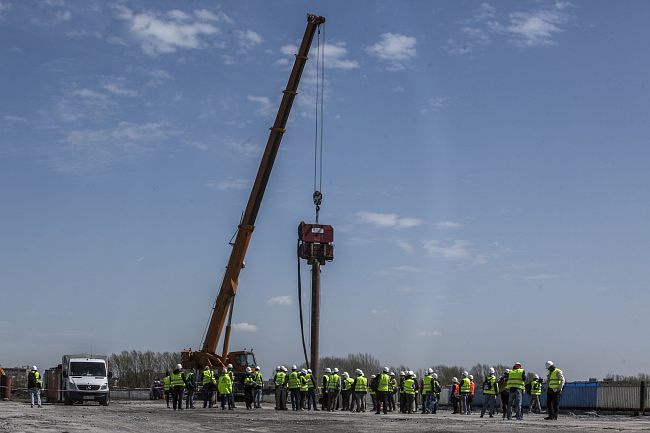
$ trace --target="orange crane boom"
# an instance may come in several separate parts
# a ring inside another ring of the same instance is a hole
[[[216,354],[217,345],[222,333],[227,315],[231,318],[235,296],[237,292],[239,275],[243,267],[245,256],[255,227],[255,223],[264,194],[285,129],[303,71],[306,63],[313,38],[318,27],[325,22],[325,17],[308,14],[306,29],[297,55],[273,125],[270,129],[270,133],[251,193],[237,232],[230,256],[207,330],[201,352],[183,351],[182,356],[183,364],[189,368],[196,367],[201,368],[206,365],[218,366],[222,367],[228,358],[231,327],[230,319],[225,331],[221,356]]]

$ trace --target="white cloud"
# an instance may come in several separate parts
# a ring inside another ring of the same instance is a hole
[[[250,30],[244,31],[238,31],[237,33],[239,41],[240,46],[245,49],[251,49],[261,44],[263,40],[261,36],[254,31]]]
[[[8,11],[12,9],[12,4],[7,1],[3,0],[0,0],[0,14],[1,14],[6,11]]]
[[[504,29],[512,36],[510,42],[521,47],[548,46],[556,44],[553,38],[556,34],[562,32],[561,26],[567,23],[568,17],[566,13],[562,12],[563,7],[558,8],[557,6],[551,9],[540,10],[533,12],[514,12],[509,15],[509,23]]]
[[[404,63],[413,58],[417,55],[416,46],[417,42],[417,38],[395,33],[384,33],[380,36],[380,40],[375,44],[366,48],[367,53],[389,63],[390,65],[389,69],[394,70],[404,69]]]
[[[438,337],[442,336],[442,333],[439,331],[435,330],[431,331],[427,330],[422,330],[418,332],[417,331],[417,336],[424,337]]]
[[[359,68],[359,63],[355,60],[347,59],[348,51],[344,42],[338,42],[336,43],[326,43],[323,47],[324,51],[325,63],[326,68],[347,70]]]
[[[231,19],[228,15],[221,11],[212,12],[212,11],[206,9],[194,10],[194,15],[198,18],[205,21],[210,21],[221,22],[229,24],[234,24],[234,20]]]
[[[377,227],[406,228],[416,227],[424,223],[422,219],[407,217],[402,217],[394,213],[381,213],[362,211],[355,214],[355,215],[359,223],[375,225]]]
[[[424,271],[423,270],[422,268],[421,268],[409,265],[401,265],[394,268],[393,269],[397,272],[415,273]]]
[[[206,13],[198,13],[193,17],[183,12],[174,10],[164,14],[148,11],[136,13],[124,6],[118,6],[118,17],[128,23],[131,32],[135,38],[139,40],[142,50],[149,55],[155,55],[165,53],[173,53],[180,49],[197,49],[209,47],[206,37],[220,33],[218,28],[207,17]]]
[[[454,99],[447,96],[441,97],[433,97],[428,99],[420,110],[422,114],[433,112],[437,112],[448,105],[450,100]]]
[[[77,96],[84,98],[97,99],[107,99],[107,95],[99,93],[93,90],[82,88],[84,89],[79,89],[72,91],[72,95]]]
[[[231,178],[230,178],[216,182],[206,183],[206,186],[215,188],[219,190],[242,190],[249,189],[252,185],[252,181],[248,179],[244,179],[240,178],[237,179]]]
[[[414,250],[413,246],[407,241],[397,241],[396,244],[401,250],[408,254],[413,254]]]
[[[291,45],[285,45],[280,48],[280,52],[285,55],[288,56],[292,56],[298,53],[298,47],[297,45],[293,45],[289,44]]]
[[[14,125],[20,123],[26,123],[27,119],[23,117],[14,115],[4,115],[2,121],[3,124]]]
[[[233,56],[224,54],[225,55],[222,55],[223,64],[227,66],[230,66],[236,64],[236,62]]]
[[[372,309],[371,308],[370,313],[374,315],[384,314],[388,314],[390,311],[387,309]]]
[[[269,98],[264,96],[255,96],[249,95],[246,100],[256,103],[258,107],[257,110],[258,114],[267,117],[273,115],[276,107],[272,104]]]
[[[548,280],[561,278],[562,276],[558,274],[554,274],[544,273],[543,274],[539,274],[526,277],[527,279],[532,280]]]
[[[445,246],[441,241],[435,240],[424,240],[422,243],[423,248],[427,253],[429,257],[442,258],[452,261],[467,261],[479,264],[483,264],[487,261],[485,255],[476,253],[471,242],[463,240],[455,240],[449,245]]]
[[[285,306],[292,305],[292,298],[289,296],[284,295],[286,296],[280,296],[272,297],[266,302],[270,305],[277,306],[275,305],[281,306]]]
[[[253,324],[250,324],[246,322],[242,322],[238,323],[234,323],[232,326],[233,330],[237,332],[242,332],[253,333],[257,332],[257,326]]]
[[[118,84],[114,83],[108,83],[103,85],[104,89],[115,95],[122,96],[133,97],[137,96],[137,92],[133,90],[127,89]]]
[[[443,221],[441,222],[435,223],[434,226],[438,229],[455,229],[462,228],[464,224],[452,221]]]
[[[262,148],[258,145],[250,142],[251,141],[236,141],[232,140],[226,142],[225,145],[232,150],[247,157],[254,157],[258,156],[261,152]]]

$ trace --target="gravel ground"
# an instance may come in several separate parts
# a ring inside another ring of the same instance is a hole
[[[92,433],[115,432],[159,433],[168,432],[220,431],[275,432],[386,432],[466,432],[471,431],[492,432],[547,431],[551,425],[559,431],[590,432],[606,430],[625,431],[650,431],[650,417],[570,415],[561,416],[559,421],[550,422],[543,419],[544,415],[526,416],[524,421],[503,421],[500,417],[480,419],[478,415],[465,416],[453,415],[443,410],[436,415],[407,415],[399,414],[377,415],[373,413],[279,412],[272,409],[270,404],[263,410],[248,411],[239,407],[233,412],[217,409],[199,409],[176,412],[166,408],[163,402],[113,402],[108,408],[90,404],[82,406],[44,405],[42,409],[31,409],[29,404],[14,402],[0,402],[0,432],[50,432],[65,433],[88,432]]]

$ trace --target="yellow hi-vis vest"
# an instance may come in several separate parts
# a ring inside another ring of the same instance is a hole
[[[262,375],[259,371],[255,371],[253,374],[253,379],[258,387],[261,388],[263,385],[263,379]]]
[[[307,390],[308,392],[308,380],[307,375],[303,375],[299,377],[300,381],[300,391],[306,392]]]
[[[300,388],[300,380],[297,372],[296,371],[292,371],[289,375],[288,388],[291,389],[296,389]]]
[[[485,379],[485,383],[487,383],[489,387],[488,389],[484,389],[483,392],[484,395],[495,395],[498,391],[498,386],[496,392],[495,389],[496,377],[492,375],[493,376],[489,376]]]
[[[305,375],[305,377],[307,381],[307,386],[308,390],[310,390],[314,388],[314,383],[312,379],[312,374],[309,374],[309,373]]]
[[[276,373],[275,379],[275,383],[276,387],[283,386],[285,382],[286,378],[286,373],[282,372],[284,371],[280,371]]]
[[[471,390],[471,383],[470,379],[466,377],[462,379],[460,388],[460,392],[469,394]]]
[[[531,395],[541,395],[542,391],[542,385],[538,380],[534,380],[531,384]]]
[[[330,375],[327,388],[329,389],[327,390],[338,390],[339,388],[339,382],[340,378],[338,374],[334,373]]]
[[[363,376],[358,376],[356,380],[355,388],[354,391],[358,393],[363,393],[367,392],[367,380],[368,379]]]
[[[342,389],[343,391],[347,391],[350,390],[354,381],[354,379],[348,377],[348,378],[342,380]]]
[[[165,391],[168,391],[170,389],[171,385],[171,380],[170,376],[165,376],[163,379],[163,387]]]
[[[183,376],[182,372],[180,372],[176,374],[172,372],[170,375],[171,381],[171,387],[174,388],[180,387],[185,388],[185,381],[183,380]]]
[[[225,395],[229,395],[232,394],[232,380],[229,373],[225,373],[219,376],[218,385],[218,390],[219,394]]]
[[[377,390],[380,392],[387,392],[389,391],[389,387],[390,377],[389,375],[385,373],[381,373],[379,376]]]
[[[203,385],[210,384],[216,384],[216,380],[215,379],[213,370],[207,369],[209,370],[203,370],[203,374],[202,383]]]
[[[423,385],[421,391],[422,394],[426,394],[428,392],[432,391],[431,384],[432,380],[432,376],[426,375],[423,378]]]
[[[525,390],[524,377],[524,369],[512,369],[509,373],[507,384],[507,389],[513,388]]]
[[[407,394],[411,395],[415,394],[415,381],[411,378],[407,378],[403,383],[404,393]]]
[[[555,389],[560,387],[561,382],[558,376],[558,372],[562,374],[562,371],[556,368],[548,374],[548,380],[547,378],[548,385],[548,389],[552,389],[555,390]]]

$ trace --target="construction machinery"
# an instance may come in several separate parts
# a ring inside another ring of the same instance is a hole
[[[181,352],[182,364],[184,368],[194,368],[201,369],[206,366],[220,369],[231,363],[235,372],[243,372],[247,366],[256,365],[254,354],[250,351],[229,352],[231,325],[235,297],[237,292],[239,275],[244,265],[244,260],[255,226],[256,220],[264,194],[285,129],[314,36],[319,26],[325,22],[325,17],[308,14],[306,29],[292,68],[275,120],[270,132],[263,156],[244,212],[233,242],[231,253],[214,306],[201,351],[185,350]],[[223,345],[221,353],[217,355],[217,347],[226,323],[228,319],[223,338]]]

